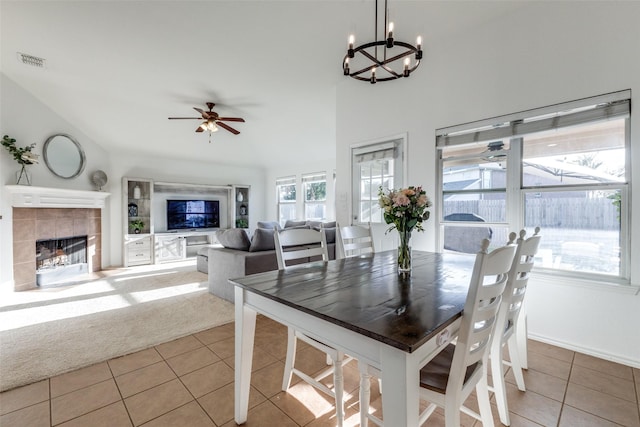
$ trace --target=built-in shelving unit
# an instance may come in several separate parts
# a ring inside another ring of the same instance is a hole
[[[233,186],[234,204],[234,224],[235,228],[243,228],[248,229],[250,223],[249,219],[250,195],[250,186],[235,185]]]
[[[122,185],[123,191],[124,221],[123,219],[124,233],[124,249],[123,254],[125,267],[129,266],[151,264],[153,261],[153,253],[152,249],[153,233],[152,199],[153,195],[153,181],[146,179],[132,178],[124,177]]]
[[[212,199],[220,201],[220,228],[230,228],[238,226],[249,228],[249,186],[195,184],[153,181],[149,179],[123,177],[123,229],[124,236],[123,265],[129,266],[176,261],[196,256],[199,249],[217,243],[216,234],[217,229],[167,230],[167,225],[162,210],[164,200],[200,198],[208,200]]]

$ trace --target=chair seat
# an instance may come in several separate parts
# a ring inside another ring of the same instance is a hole
[[[447,386],[456,345],[450,344],[436,356],[424,367],[420,371],[420,387],[444,394]],[[467,367],[465,375],[464,382],[465,384],[473,374],[481,365],[477,362]]]

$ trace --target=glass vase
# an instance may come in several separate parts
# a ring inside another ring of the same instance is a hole
[[[411,271],[411,266],[412,262],[411,257],[411,247],[410,243],[411,237],[411,231],[399,231],[400,241],[398,249],[398,256],[397,260],[398,266],[398,274],[404,276],[410,275]]]
[[[32,185],[31,176],[31,175],[24,164],[21,167],[20,171],[16,172],[16,184],[19,185]]]

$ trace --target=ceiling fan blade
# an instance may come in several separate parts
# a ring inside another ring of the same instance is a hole
[[[240,132],[233,128],[221,122],[216,122],[216,125],[221,127],[236,135],[240,133]]]
[[[202,127],[199,126],[195,131],[195,132],[199,133],[204,131]]]
[[[168,119],[172,120],[175,119],[196,119],[200,120],[202,118],[200,117],[169,117]]]
[[[242,118],[230,117],[220,117],[216,120],[230,121],[239,122],[244,122],[246,121]]]
[[[195,110],[202,114],[202,118],[206,119],[210,118],[210,112],[208,112],[196,107],[193,107],[194,109]]]

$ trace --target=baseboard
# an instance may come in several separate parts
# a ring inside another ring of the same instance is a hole
[[[640,370],[640,360],[627,358],[616,355],[601,352],[601,351],[562,341],[558,341],[551,338],[531,333],[529,333],[527,338],[548,344],[584,354],[606,360],[614,362],[635,368]]]

